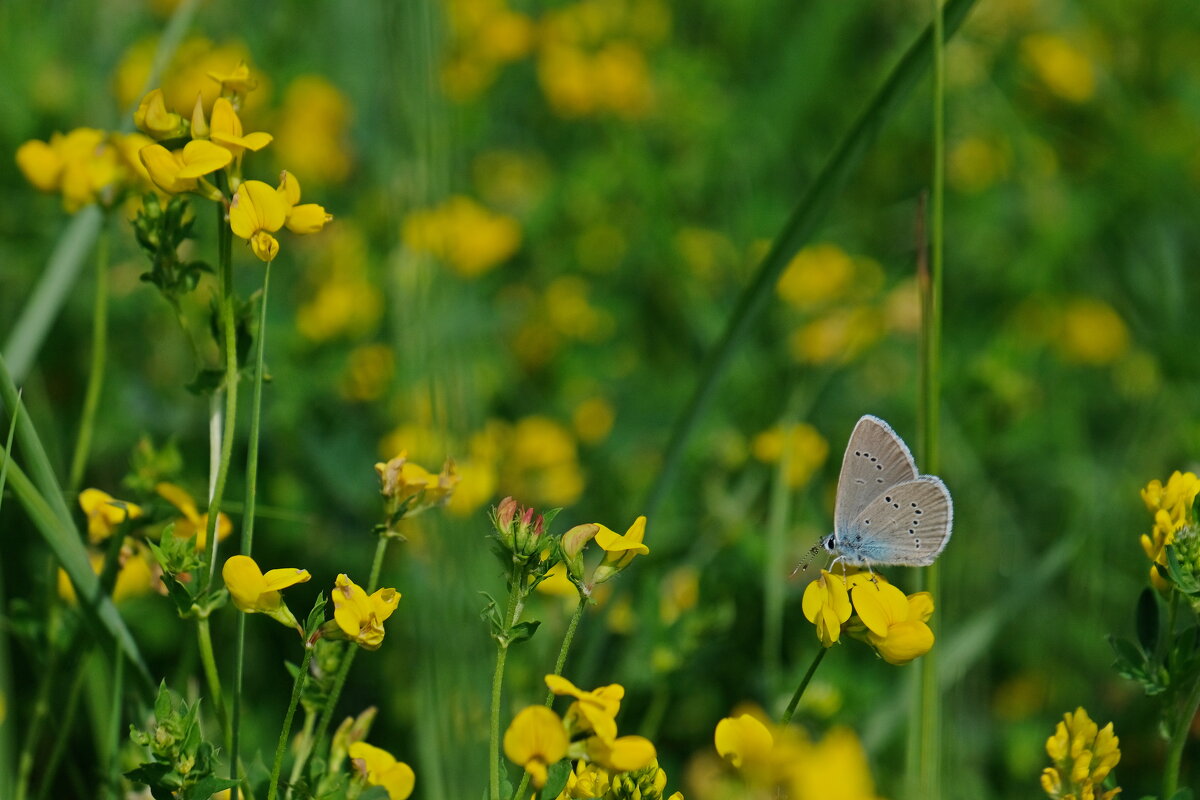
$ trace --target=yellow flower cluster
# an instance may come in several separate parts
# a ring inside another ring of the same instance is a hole
[[[168,194],[191,192],[227,205],[229,223],[234,234],[247,241],[256,257],[265,262],[274,260],[280,246],[274,235],[285,226],[295,234],[310,234],[321,230],[332,217],[319,204],[300,204],[301,190],[298,180],[285,169],[276,188],[257,180],[242,181],[242,162],[245,151],[260,151],[274,140],[271,134],[260,131],[246,132],[237,110],[246,93],[258,86],[244,61],[229,73],[210,72],[209,76],[222,90],[207,113],[202,93],[197,95],[188,118],[168,108],[163,89],[155,89],[144,97],[134,115],[136,126],[152,138],[166,144],[147,144],[138,154],[156,187]],[[206,178],[218,172],[215,185]],[[233,193],[227,199],[225,186]]]
[[[764,463],[777,463],[786,457],[787,469],[787,484],[793,489],[805,486],[824,463],[828,455],[829,447],[827,440],[812,426],[806,423],[784,426],[777,426],[757,434],[752,443],[752,451],[756,459]]]
[[[352,164],[351,150],[348,139],[348,129],[351,118],[351,104],[342,92],[325,78],[317,75],[303,75],[293,80],[287,87],[275,126],[275,148],[281,162],[290,165],[310,179],[326,184],[342,181],[349,174]]]
[[[1155,587],[1164,592],[1170,587],[1164,575],[1167,566],[1165,547],[1174,543],[1177,534],[1187,526],[1194,523],[1193,507],[1197,496],[1200,492],[1200,480],[1195,473],[1174,471],[1165,484],[1157,479],[1151,480],[1140,493],[1148,511],[1154,516],[1154,524],[1149,534],[1142,534],[1140,541],[1146,556],[1153,562],[1150,571],[1150,580]]]
[[[1115,735],[1111,721],[1101,730],[1081,706],[1074,713],[1068,712],[1057,725],[1055,734],[1047,740],[1046,749],[1055,766],[1044,769],[1040,784],[1052,800],[1112,800],[1121,790],[1117,788],[1103,790],[1102,784],[1120,760],[1119,739]]]
[[[382,315],[384,298],[379,286],[369,273],[369,255],[365,234],[351,221],[346,221],[321,238],[305,278],[308,296],[296,311],[296,326],[301,335],[313,342],[324,342],[340,337],[360,337],[374,332]]]
[[[441,451],[465,452],[466,456],[455,462],[455,471],[461,480],[447,504],[447,511],[457,516],[467,516],[503,493],[540,506],[567,506],[579,499],[586,484],[575,439],[569,428],[548,417],[533,414],[512,424],[495,418],[467,438],[464,447],[453,442],[445,443],[439,432],[427,425],[409,423],[398,427],[384,437],[380,447],[381,453],[390,454],[406,448],[412,457],[423,459],[436,458]],[[425,412],[420,417],[433,416]]]
[[[539,83],[553,110],[564,117],[582,117],[608,113],[627,119],[642,119],[654,109],[655,97],[646,51],[663,40],[670,29],[670,14],[666,6],[656,0],[581,0],[549,11],[540,21],[540,44],[537,67]]]
[[[835,363],[843,364],[853,360],[882,337],[894,315],[888,305],[893,298],[879,298],[884,275],[878,264],[871,259],[851,256],[833,243],[819,243],[801,250],[786,267],[777,284],[777,293],[791,307],[807,317],[789,336],[789,350],[796,361],[815,364]]]
[[[117,603],[152,592],[158,584],[158,578],[152,566],[152,558],[145,546],[131,538],[127,538],[122,544],[118,559],[118,569],[112,593],[112,600]],[[60,567],[57,572],[57,590],[60,597],[69,605],[75,605],[78,601],[74,586],[65,570]],[[94,574],[101,575],[105,559],[101,553],[89,550],[88,558]]]
[[[829,647],[838,641],[843,630],[871,645],[884,660],[894,665],[903,665],[930,651],[934,643],[934,636],[927,623],[934,610],[933,597],[927,592],[920,592],[907,596],[878,573],[856,572],[841,576],[822,570],[820,576],[807,586],[802,599],[802,607],[805,617],[815,625],[818,637],[824,647]]]
[[[405,217],[402,227],[402,238],[406,247],[414,252],[432,255],[464,278],[473,278],[492,270],[512,256],[520,247],[522,235],[518,222],[511,217],[493,212],[467,196],[453,196],[438,206],[411,212]]]
[[[89,128],[78,128],[65,134],[54,133],[49,141],[31,140],[22,144],[16,152],[16,163],[27,180],[40,191],[61,194],[65,210],[72,213],[89,204],[96,203],[107,208],[114,207],[129,195],[150,188],[150,177],[138,157],[139,150],[152,142],[140,133],[120,134]]]
[[[381,482],[381,493],[388,501],[392,511],[401,513],[403,517],[410,517],[435,506],[444,505],[452,495],[460,479],[456,473],[453,461],[448,459],[439,474],[434,474],[408,459],[407,451],[403,450],[387,462],[375,463],[375,470]]]
[[[1024,38],[1021,44],[1022,56],[1050,92],[1073,103],[1083,103],[1094,98],[1097,80],[1094,63],[1083,50],[1068,40],[1053,34],[1032,34]]]
[[[534,45],[536,28],[528,16],[510,8],[505,0],[447,0],[446,8],[450,31],[450,52],[442,68],[442,86],[451,98],[460,102],[476,97],[493,83],[499,71],[504,65],[521,59],[528,55]]]
[[[846,728],[834,728],[820,741],[812,742],[800,728],[774,725],[756,708],[747,713],[722,719],[715,728],[714,741],[717,753],[738,771],[743,782],[754,791],[753,797],[786,797],[792,800],[876,800],[877,796],[863,747],[854,732]]]
[[[612,684],[586,692],[558,675],[545,675],[546,684],[555,695],[575,698],[563,718],[545,706],[529,706],[517,714],[504,734],[503,747],[508,758],[529,773],[534,786],[540,789],[545,785],[549,767],[566,757],[576,763],[565,790],[559,797],[563,800],[590,798],[661,798],[667,776],[657,766],[654,743],[640,736],[619,736],[615,719],[625,692],[623,686]],[[669,800],[682,800],[682,795],[677,792]]]
[[[209,74],[223,72],[232,64],[249,61],[250,52],[242,42],[216,43],[202,36],[192,36],[183,40],[172,52],[170,60],[162,72],[161,87],[164,91],[166,104],[169,108],[190,108],[199,94],[206,108],[211,107],[221,92],[222,87],[211,79]],[[137,42],[125,52],[114,73],[113,88],[119,107],[126,108],[138,101],[155,68],[155,60],[160,41],[158,37],[148,37]],[[264,91],[248,95],[241,110],[245,111],[260,105],[262,97],[270,94],[269,78],[264,74],[252,69],[249,80]]]

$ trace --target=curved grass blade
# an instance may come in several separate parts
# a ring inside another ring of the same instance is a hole
[[[11,797],[13,790],[13,739],[11,732],[16,722],[15,714],[0,712],[0,797]],[[5,596],[2,571],[0,571],[0,704],[4,703],[11,695],[11,675],[7,631],[7,625],[3,623],[6,613],[4,607]],[[21,397],[18,391],[16,403],[13,409],[5,446],[3,463],[0,467],[0,505],[2,505],[8,469],[12,456],[12,449],[17,420],[21,409]]]
[[[749,285],[744,289],[720,339],[710,353],[694,393],[673,427],[660,471],[639,512],[652,519],[673,483],[689,439],[711,402],[717,386],[738,348],[765,308],[781,273],[794,254],[808,242],[861,161],[874,144],[883,125],[896,111],[931,65],[933,33],[931,24],[911,46],[826,163],[790,217]],[[958,28],[976,0],[951,0],[944,6],[944,34],[948,39]]]

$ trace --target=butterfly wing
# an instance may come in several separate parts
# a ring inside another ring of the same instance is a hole
[[[933,476],[920,476],[915,479],[889,487],[858,514],[847,530],[846,541],[842,543],[850,563],[865,563],[885,565],[929,566],[943,550],[951,537],[953,514],[952,501],[948,490],[940,478]]]
[[[850,436],[844,456],[837,491],[835,513],[835,535],[840,541],[858,515],[874,500],[886,490],[897,484],[914,479],[919,475],[912,456],[906,445],[887,423],[876,417],[867,414],[860,419]]]

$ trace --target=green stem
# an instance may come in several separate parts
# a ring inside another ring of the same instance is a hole
[[[326,737],[337,703],[358,650],[357,646],[349,644],[344,654],[335,677],[333,687],[322,710],[317,724],[315,736],[310,739],[307,748],[303,748],[297,760],[298,768],[302,769],[313,748]],[[385,555],[391,538],[381,536],[378,541],[370,573],[367,591],[369,595],[376,590]]]
[[[311,750],[316,716],[306,712],[300,738],[300,747],[298,756],[293,765],[289,778],[289,785],[293,785],[299,780],[303,767],[303,761],[307,758],[307,753]]]
[[[75,673],[69,692],[66,706],[57,737],[49,758],[42,767],[41,785],[37,795],[37,800],[44,800],[54,780],[58,767],[70,738],[70,734],[74,729],[74,722],[86,673],[85,669],[78,669]]]
[[[79,428],[69,474],[68,494],[74,495],[80,488],[92,441],[97,410],[104,380],[107,344],[109,246],[110,238],[108,225],[103,223],[96,244],[96,282],[93,315],[92,345],[90,371]]]
[[[780,720],[780,725],[786,725],[790,722],[801,699],[806,689],[829,648],[821,646],[809,668],[801,680]]]
[[[16,800],[24,800],[28,793],[30,776],[34,761],[35,752],[42,735],[42,730],[48,718],[49,712],[49,698],[50,688],[55,682],[58,660],[58,654],[54,648],[51,653],[48,666],[42,673],[42,679],[35,698],[32,719],[26,732],[26,738],[18,759],[17,776]]]
[[[302,687],[307,676],[314,649],[314,643],[306,640],[304,656],[295,680],[289,705],[279,737],[272,769],[268,791],[268,800],[275,800],[278,794],[279,786],[279,779],[283,759],[290,733],[294,714],[299,701]]]
[[[236,425],[238,374],[236,342],[235,301],[231,252],[231,230],[225,218],[226,210],[223,203],[216,203],[219,246],[220,310],[223,331],[225,362],[225,407],[220,459],[209,504],[206,535],[206,551],[208,563],[207,581],[211,583],[216,573],[217,528],[232,452]]]
[[[939,429],[944,249],[945,72],[943,0],[933,0],[933,91],[932,114],[933,153],[929,223],[929,264],[920,278],[923,300],[920,418],[922,462],[925,472],[936,474],[939,470]],[[908,798],[941,798],[940,772],[942,708],[937,681],[938,655],[935,649],[922,658],[918,682],[918,712],[913,721],[915,735],[910,737],[908,764]],[[923,588],[936,598],[940,597],[940,569],[936,562],[925,570]],[[940,632],[940,617],[935,616],[929,623],[936,639]]]
[[[1183,752],[1190,732],[1192,722],[1200,708],[1200,679],[1197,679],[1193,684],[1182,708],[1182,713],[1169,741],[1164,767],[1163,800],[1172,800],[1177,791]]]
[[[111,701],[111,715],[109,721],[110,726],[107,732],[107,745],[106,795],[115,798],[120,796],[121,765],[120,752],[122,713],[122,697],[124,686],[124,654],[116,648]]]
[[[489,783],[491,800],[500,800],[500,708],[504,673],[509,643],[507,636],[519,615],[521,606],[519,595],[521,594],[525,577],[523,571],[518,570],[516,576],[512,579],[505,612],[503,619],[504,629],[501,636],[497,640],[497,657],[492,679],[489,748]]]
[[[246,494],[242,525],[241,554],[249,556],[252,551],[257,493],[257,474],[261,418],[264,355],[266,334],[268,292],[271,262],[266,262],[264,273],[256,347],[256,360],[246,473]],[[237,622],[232,703],[232,730],[230,750],[230,780],[236,780],[238,776],[241,697],[244,669],[245,625],[245,614],[239,614]]]
[[[220,681],[213,650],[209,621],[208,617],[199,617],[197,621],[197,635],[202,665],[211,698],[218,720],[224,734],[224,742],[228,748],[231,733],[226,713]]]

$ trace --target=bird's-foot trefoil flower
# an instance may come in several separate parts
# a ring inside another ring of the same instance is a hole
[[[818,578],[808,584],[802,598],[802,609],[806,618],[816,626],[817,635],[824,647],[831,647],[840,637],[842,627],[850,618],[853,611],[846,582],[843,578],[822,570]]]
[[[514,718],[503,736],[503,749],[509,760],[520,766],[530,775],[533,785],[540,789],[546,784],[549,766],[559,761],[567,754],[569,742],[563,722],[555,712],[541,705],[525,707]]]
[[[368,650],[378,650],[384,637],[383,623],[396,609],[401,596],[394,588],[382,588],[368,596],[366,591],[352,581],[344,574],[338,574],[332,594],[334,606],[334,620],[326,623],[321,629],[324,636],[349,640]]]
[[[1054,765],[1045,769],[1041,777],[1041,785],[1052,800],[1060,800],[1088,798],[1092,800],[1112,800],[1121,790],[1117,788],[1103,790],[1102,784],[1120,760],[1119,739],[1115,735],[1111,721],[1101,730],[1081,706],[1074,712],[1068,712],[1057,725],[1055,733],[1047,740],[1046,750]]]
[[[415,774],[410,766],[398,760],[387,751],[360,741],[349,745],[348,754],[356,773],[370,786],[382,786],[391,800],[405,800],[412,794],[415,784]]]
[[[288,627],[296,628],[303,636],[303,629],[284,602],[280,590],[307,581],[312,577],[306,569],[286,568],[273,569],[263,573],[253,558],[243,555],[235,555],[226,560],[222,570],[222,577],[236,607],[246,613],[262,613]]]
[[[161,482],[154,487],[156,492],[180,511],[183,517],[174,521],[173,536],[185,539],[196,536],[195,548],[199,551],[205,550],[208,524],[208,513],[200,514],[192,497],[187,491],[177,485],[165,482]],[[222,512],[218,515],[217,526],[217,540],[221,541],[231,534],[234,526],[228,516]]]
[[[79,494],[78,501],[88,521],[88,539],[93,544],[97,544],[108,538],[125,522],[142,516],[142,508],[134,503],[118,500],[102,490],[88,487]]]
[[[593,574],[591,582],[596,585],[606,582],[624,570],[634,559],[637,555],[648,555],[650,550],[643,542],[645,535],[647,521],[645,516],[638,516],[624,535],[618,534],[601,524],[597,524],[598,529],[594,537],[595,542],[604,550],[605,556]]]

